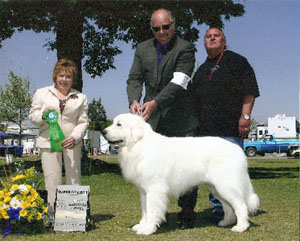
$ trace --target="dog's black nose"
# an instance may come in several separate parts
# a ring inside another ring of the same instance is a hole
[[[106,135],[107,133],[106,129],[105,129],[102,131],[103,135]]]

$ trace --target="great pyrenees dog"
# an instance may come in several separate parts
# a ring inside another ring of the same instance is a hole
[[[104,130],[105,137],[110,143],[120,147],[118,157],[123,175],[128,180],[138,187],[140,193],[142,216],[140,222],[131,228],[138,234],[149,235],[156,232],[157,228],[165,218],[168,207],[169,197],[181,195],[191,188],[202,183],[206,184],[213,195],[219,199],[223,206],[224,212],[224,218],[217,225],[226,226],[236,224],[231,230],[235,232],[243,232],[249,227],[248,214],[253,214],[257,211],[259,204],[259,198],[254,192],[248,173],[247,160],[242,149],[237,145],[218,137],[167,137],[154,132],[149,124],[144,121],[140,116],[131,114],[120,114],[113,120],[113,124]]]

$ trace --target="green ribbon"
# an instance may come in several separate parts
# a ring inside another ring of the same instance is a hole
[[[58,123],[58,113],[57,111],[53,109],[50,109],[45,112],[44,116],[49,125],[50,145],[51,149],[50,147],[51,152],[61,152],[63,149],[61,143],[65,138],[65,136]]]

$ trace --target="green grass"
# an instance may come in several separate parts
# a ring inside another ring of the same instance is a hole
[[[117,163],[116,156],[98,156],[97,158],[104,161],[95,160],[96,165],[93,168],[93,174],[90,176],[82,176],[83,185],[90,185],[91,189],[90,199],[91,211],[91,217],[94,225],[92,229],[86,233],[55,233],[50,231],[42,234],[30,235],[24,235],[18,238],[12,234],[5,240],[59,240],[63,241],[70,240],[90,240],[133,241],[137,240],[174,241],[197,241],[195,240],[212,241],[293,241],[299,240],[299,164],[297,159],[253,159],[249,160],[249,170],[255,190],[259,196],[261,204],[258,215],[250,218],[251,226],[246,232],[237,234],[230,231],[231,227],[225,228],[218,227],[214,224],[217,222],[211,215],[212,210],[208,200],[208,192],[205,186],[201,185],[199,189],[197,206],[195,210],[197,213],[197,220],[194,229],[186,230],[179,230],[176,224],[178,208],[176,199],[171,199],[167,217],[168,223],[161,226],[156,233],[150,236],[140,236],[135,234],[130,228],[140,220],[140,204],[138,190],[131,184],[126,182],[121,175],[119,167]]]

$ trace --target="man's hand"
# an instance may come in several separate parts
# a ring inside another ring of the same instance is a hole
[[[246,137],[247,137],[250,131],[251,121],[249,120],[247,120],[242,117],[240,117],[239,122],[239,134],[240,136],[245,138]]]
[[[133,101],[131,105],[130,106],[130,113],[135,114],[140,114],[141,108],[140,104],[136,101]]]
[[[141,108],[142,114],[143,119],[145,120],[149,119],[150,116],[155,109],[156,109],[157,105],[156,101],[154,100],[150,101],[145,103],[144,104]]]

